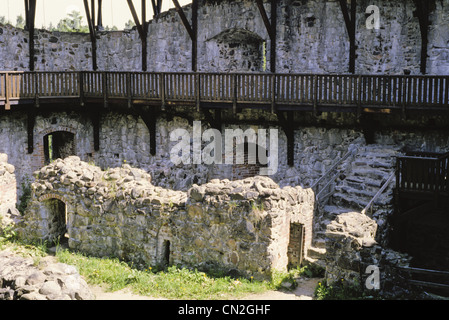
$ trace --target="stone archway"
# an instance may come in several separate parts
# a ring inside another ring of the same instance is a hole
[[[41,203],[40,210],[40,215],[46,222],[47,229],[45,238],[51,241],[58,241],[59,243],[63,243],[67,242],[69,235],[68,210],[66,202],[62,197],[57,195],[52,194],[48,194],[39,198],[39,202]]]

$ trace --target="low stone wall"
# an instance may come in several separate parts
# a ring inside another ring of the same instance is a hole
[[[331,284],[344,279],[345,283],[360,287],[363,291],[375,290],[382,295],[388,297],[407,296],[410,292],[410,287],[403,280],[400,275],[400,270],[396,267],[404,267],[409,266],[410,261],[410,257],[387,248],[378,245],[374,239],[377,231],[377,225],[375,221],[367,216],[357,212],[347,212],[339,215],[328,225],[326,233],[326,283]]]
[[[35,173],[36,180],[32,184],[32,197],[24,218],[17,226],[19,235],[26,239],[45,239],[54,240],[67,232],[69,247],[96,256],[114,256],[146,266],[171,264],[193,266],[203,268],[222,268],[249,275],[268,275],[274,270],[286,270],[288,262],[288,251],[290,222],[304,223],[306,231],[306,247],[310,245],[311,239],[313,212],[313,191],[300,188],[286,187],[282,189],[269,178],[260,176],[236,181],[214,179],[204,185],[195,185],[187,192],[170,190],[152,185],[150,175],[144,171],[127,165],[104,171],[73,156],[64,160],[59,159]]]
[[[6,154],[0,154],[0,229],[5,225],[10,224],[10,214],[12,210],[14,210],[17,201],[16,180],[14,172],[16,168],[7,162],[8,158]]]

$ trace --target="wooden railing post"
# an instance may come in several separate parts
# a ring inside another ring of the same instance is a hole
[[[10,99],[9,101],[10,92],[9,94],[10,88],[9,73],[5,73],[5,110],[10,110]]]
[[[270,76],[271,88],[271,112],[273,115],[276,111],[276,76],[277,75],[273,74]]]
[[[132,106],[132,100],[133,96],[131,84],[131,76],[130,72],[127,72],[126,75],[126,86],[127,94],[128,108],[131,108]]]
[[[106,72],[102,72],[102,84],[103,98],[104,108],[107,108],[108,106],[108,89],[107,91],[108,85],[107,80],[107,76]]]
[[[236,74],[233,74],[233,114],[236,114],[237,110],[237,90],[238,86],[237,84],[238,78]]]
[[[200,109],[200,101],[201,97],[200,90],[200,75],[199,73],[195,73],[195,94],[196,108],[199,113]]]
[[[314,75],[313,87],[314,97],[313,110],[314,116],[317,116],[317,112],[318,94],[318,76],[316,75]]]
[[[34,72],[34,76],[35,82],[34,80],[35,90],[35,105],[37,109],[39,106],[39,85],[38,81],[39,79],[38,74],[35,70]]]
[[[360,74],[357,79],[357,90],[356,94],[357,108],[357,117],[359,117],[361,116],[362,96],[362,78]]]
[[[79,90],[80,106],[84,107],[84,76],[83,71],[79,71],[81,72],[78,72]]]
[[[161,105],[161,109],[164,110],[165,110],[165,102],[166,104],[165,97],[165,91],[166,93],[165,86],[165,75],[164,73],[160,73],[160,89]]]

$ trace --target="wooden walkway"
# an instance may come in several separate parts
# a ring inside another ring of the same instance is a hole
[[[404,112],[411,110],[432,110],[449,111],[449,76],[402,76],[380,75],[320,74],[279,74],[257,73],[169,73],[147,72],[99,72],[79,71],[77,72],[0,72],[0,106],[9,111],[12,105],[55,103],[67,102],[74,99],[76,103],[100,103],[106,105],[110,103],[124,104],[129,106],[133,104],[148,105],[181,105],[202,108],[259,108],[274,111],[303,111],[364,112],[368,110],[398,110]]]

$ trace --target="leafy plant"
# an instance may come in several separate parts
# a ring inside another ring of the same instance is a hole
[[[31,198],[31,185],[28,179],[24,179],[26,180],[21,184],[22,190],[22,194],[19,199],[19,203],[15,206],[23,216]]]

